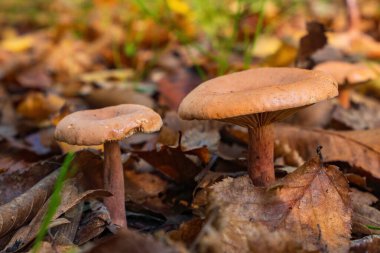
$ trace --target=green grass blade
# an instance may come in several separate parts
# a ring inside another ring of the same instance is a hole
[[[32,250],[33,253],[37,253],[41,247],[42,241],[48,231],[48,227],[61,202],[61,191],[68,171],[71,163],[74,158],[74,154],[70,152],[66,156],[56,181],[53,192],[50,198],[50,201],[48,205],[48,209],[43,219]]]

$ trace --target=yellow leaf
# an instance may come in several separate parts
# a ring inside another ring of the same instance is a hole
[[[181,0],[167,0],[167,3],[170,9],[171,10],[176,13],[179,14],[185,15],[189,14],[190,10],[190,8],[188,4],[185,1]]]
[[[45,95],[39,92],[34,92],[28,94],[26,98],[20,103],[17,109],[17,112],[24,117],[29,119],[36,120],[43,120],[48,118],[52,114],[58,112],[60,108],[65,104],[65,100],[60,97],[51,94]]]
[[[10,52],[19,53],[17,52],[22,52],[30,48],[31,48],[32,45],[34,41],[32,37],[30,36],[19,36],[17,37],[7,38],[0,43],[0,47],[5,50]]]

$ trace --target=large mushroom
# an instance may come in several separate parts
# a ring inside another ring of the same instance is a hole
[[[94,110],[89,110],[79,111],[71,114],[62,119],[57,126],[55,133],[56,140],[68,143],[74,145],[83,145],[87,146],[104,144],[104,179],[105,189],[111,192],[114,196],[105,199],[105,203],[110,213],[111,218],[114,224],[123,227],[127,226],[126,220],[124,186],[124,178],[123,169],[121,161],[121,153],[118,141],[128,137],[138,132],[149,133],[159,131],[162,125],[162,120],[160,116],[150,108],[141,105],[129,104],[125,104]]]
[[[211,119],[218,120],[242,126],[248,128],[249,138],[248,161],[248,172],[254,184],[258,186],[266,186],[275,180],[273,155],[274,151],[274,136],[272,123],[283,119],[300,109],[312,104],[337,96],[338,91],[336,82],[329,76],[320,72],[293,68],[259,68],[235,73],[212,79],[201,84],[185,97],[179,107],[179,115],[185,120],[200,119],[207,120]]]
[[[376,78],[376,72],[369,67],[363,64],[357,63],[351,63],[340,61],[329,61],[327,62],[321,63],[314,67],[314,70],[322,71],[333,76],[338,83],[340,91],[339,96],[339,101],[341,106],[347,110],[350,106],[350,89],[355,86],[369,81]]]

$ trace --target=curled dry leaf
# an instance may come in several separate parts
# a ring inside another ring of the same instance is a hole
[[[51,233],[53,238],[53,241],[54,245],[72,245],[74,241],[75,235],[76,235],[80,220],[82,216],[83,208],[83,204],[82,202],[80,203],[69,210],[62,216],[70,222],[68,224],[64,224],[56,228],[52,229]]]
[[[369,253],[378,253],[380,248],[380,236],[378,235],[372,235],[364,237],[363,238],[352,241],[351,244],[350,252],[353,253],[360,253],[364,252]]]
[[[376,209],[377,208],[370,206],[378,201],[377,197],[367,192],[362,192],[353,188],[351,193],[351,197],[353,205],[353,222],[352,233],[369,235],[376,234],[380,234],[380,230],[375,228],[380,228],[380,210]]]
[[[44,204],[52,192],[53,186],[58,174],[58,171],[54,171],[48,176],[43,179],[30,189],[21,195],[17,197],[8,203],[0,206],[0,238],[16,229],[20,227],[31,220],[36,214]]]
[[[347,252],[349,248],[351,221],[351,206],[347,181],[341,172],[334,166],[324,167],[318,158],[313,158],[295,171],[277,182],[268,188],[254,187],[247,176],[234,179],[228,178],[210,188],[210,204],[219,207],[219,218],[220,224],[216,232],[220,237],[221,252],[250,252],[250,244],[249,231],[256,229],[258,225],[263,225],[271,231],[288,234],[297,241],[294,243],[301,243],[304,250],[311,251],[319,250],[323,252]],[[260,236],[268,235],[272,237],[272,233],[264,233]]]
[[[90,212],[86,213],[82,219],[75,237],[75,244],[81,245],[87,242],[101,234],[105,230],[107,225],[112,224],[109,212],[103,203],[99,201],[95,200],[89,200]]]
[[[89,190],[85,192],[80,192],[79,188],[79,184],[78,179],[74,178],[65,181],[62,191],[61,202],[56,213],[54,215],[52,219],[53,223],[63,214],[80,203],[82,201],[89,198],[102,197],[107,197],[112,195],[104,190]],[[35,216],[32,221],[28,225],[23,227],[18,230],[11,240],[7,245],[4,250],[6,252],[16,252],[21,250],[33,240],[37,234],[45,214],[47,210],[49,201],[46,201],[44,205]],[[59,223],[56,225],[60,225],[64,223]]]
[[[330,131],[314,129],[306,129],[284,125],[279,125],[275,130],[277,139],[282,143],[288,143],[291,149],[294,149],[298,151],[302,158],[309,159],[314,153],[315,146],[322,145],[324,148],[324,161],[329,162],[342,161],[347,162],[352,166],[373,177],[380,178],[380,143],[378,139],[380,135],[380,129],[376,129],[364,131],[345,131],[341,132],[337,131]]]

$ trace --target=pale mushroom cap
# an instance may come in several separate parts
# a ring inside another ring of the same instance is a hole
[[[121,140],[137,132],[148,133],[159,131],[162,125],[162,120],[159,114],[158,114],[151,109],[141,105],[127,104],[98,109],[79,111],[71,114],[62,119],[56,127],[55,136],[56,140],[68,143],[74,145],[97,145],[102,144],[108,141],[116,141]]]
[[[322,72],[327,73],[334,77],[339,84],[339,85],[352,84],[356,84],[366,82],[375,78],[376,78],[376,73],[369,67],[365,65],[359,64],[355,64],[346,62],[338,61],[329,61],[317,65],[314,69]]]
[[[271,112],[280,112],[285,114],[289,111],[337,96],[338,94],[337,84],[330,76],[317,71],[306,70],[293,68],[257,68],[227,75],[212,79],[201,84],[185,97],[179,107],[179,115],[184,119],[217,119],[221,120],[249,115]],[[267,122],[276,120],[269,115]]]

